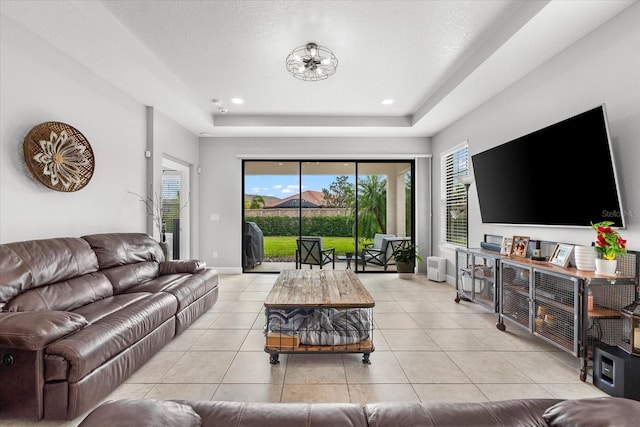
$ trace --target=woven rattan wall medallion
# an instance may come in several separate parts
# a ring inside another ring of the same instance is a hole
[[[50,189],[63,192],[70,192],[77,191],[86,186],[92,177],[95,164],[94,154],[88,141],[82,133],[70,125],[60,122],[44,122],[32,128],[25,138],[23,146],[25,162],[35,178]]]

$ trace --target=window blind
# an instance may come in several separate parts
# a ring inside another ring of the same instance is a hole
[[[167,233],[173,233],[173,219],[180,219],[180,197],[181,183],[179,175],[163,175],[162,180],[162,220],[165,225]]]
[[[468,234],[467,199],[464,185],[455,177],[470,173],[469,163],[468,146],[466,142],[441,155],[441,225],[442,235],[444,242],[461,246],[467,246]]]

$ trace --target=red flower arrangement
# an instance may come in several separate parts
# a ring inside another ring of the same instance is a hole
[[[612,260],[616,259],[617,255],[622,255],[626,254],[626,240],[622,239],[619,233],[610,227],[614,223],[609,221],[604,221],[592,225],[592,228],[597,231],[596,250],[600,257],[604,259]]]

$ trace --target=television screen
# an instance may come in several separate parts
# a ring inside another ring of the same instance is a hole
[[[585,227],[601,221],[613,221],[615,227],[624,227],[624,217],[619,195],[607,124],[605,104],[598,107],[472,156],[475,180],[483,223],[550,226]]]

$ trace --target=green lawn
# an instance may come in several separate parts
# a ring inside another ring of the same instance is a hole
[[[264,236],[264,254],[265,258],[278,258],[295,257],[297,236]],[[323,237],[323,249],[335,248],[335,255],[342,255],[348,252],[354,252],[354,241],[353,237]]]

